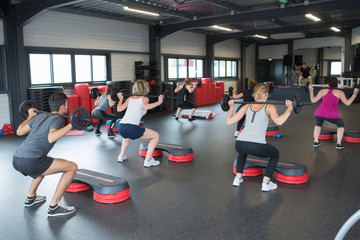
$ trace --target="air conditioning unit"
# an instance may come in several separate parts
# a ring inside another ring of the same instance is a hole
[[[304,33],[302,32],[292,32],[288,33],[282,33],[274,34],[270,34],[270,38],[275,39],[291,39],[300,38],[304,38],[306,37]]]

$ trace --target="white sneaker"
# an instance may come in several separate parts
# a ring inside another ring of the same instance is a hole
[[[267,183],[267,184],[263,182],[262,185],[261,191],[269,191],[277,189],[277,184],[272,182],[273,181],[269,181],[269,183]]]
[[[239,187],[242,182],[243,182],[243,178],[240,178],[240,179],[236,177],[235,177],[233,182],[233,186],[235,186]]]
[[[127,156],[125,155],[123,156],[119,155],[118,158],[119,159],[116,161],[120,162],[124,162],[122,161],[127,160]]]
[[[240,132],[239,131],[235,131],[234,136],[234,137],[238,137]]]
[[[160,161],[154,160],[156,159],[152,158],[149,160],[145,160],[144,163],[144,167],[154,167],[160,165]]]

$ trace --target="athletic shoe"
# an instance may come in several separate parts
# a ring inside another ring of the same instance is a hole
[[[160,165],[160,161],[154,160],[156,159],[152,158],[149,160],[145,160],[144,163],[144,167],[154,167]]]
[[[320,143],[318,142],[314,142],[313,145],[313,147],[318,148],[320,145]]]
[[[115,138],[116,137],[114,133],[111,131],[112,132],[108,132],[108,138]]]
[[[126,155],[122,156],[120,155],[119,154],[118,159],[117,161],[122,163],[123,161],[127,160],[127,156]]]
[[[61,206],[63,205],[59,202],[56,206],[56,207],[53,208],[49,206],[48,211],[48,217],[51,217],[62,216],[70,214],[76,211],[76,208],[72,206]]]
[[[239,131],[235,131],[234,136],[234,137],[238,137],[240,133]]]
[[[192,118],[188,118],[189,121],[194,121],[195,119],[193,116]]]
[[[340,150],[344,149],[344,146],[341,144],[337,144],[336,147],[336,149]]]
[[[176,117],[175,116],[175,120],[178,120],[180,118]]]
[[[240,179],[236,177],[235,177],[232,185],[234,186],[238,186],[236,187],[241,186],[239,185],[243,182],[243,178],[240,178]]]
[[[97,136],[100,136],[102,133],[101,134],[100,130],[97,129],[95,132],[96,137]]]
[[[34,205],[35,204],[45,202],[46,198],[46,196],[35,196],[31,198],[27,197],[24,202],[25,207],[30,207]]]
[[[272,182],[273,181],[269,181],[269,183],[264,183],[263,181],[261,191],[269,191],[277,189],[277,184]]]

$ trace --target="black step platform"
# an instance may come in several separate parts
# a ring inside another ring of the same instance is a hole
[[[356,143],[360,143],[360,131],[352,130],[345,130],[344,133],[344,141],[349,142]],[[324,139],[331,140],[333,139],[333,135],[337,133],[337,129],[327,128],[322,128],[321,131],[319,138],[320,139]]]
[[[193,159],[193,152],[192,148],[171,144],[166,144],[158,143],[153,153],[153,156],[161,156],[163,155],[163,151],[165,151],[169,153],[169,159],[170,161],[179,162],[185,162],[192,161]],[[141,143],[139,149],[139,155],[145,157],[147,152],[148,144],[149,143]]]
[[[307,168],[305,165],[298,163],[292,163],[278,162],[276,169],[276,180],[280,182],[291,184],[300,184],[308,182],[308,173]],[[268,162],[268,158],[260,158],[253,156],[249,155],[246,161],[245,168],[242,176],[257,176],[262,174],[262,169],[266,167]],[[236,174],[236,164],[237,160],[235,159],[233,166],[233,173]]]
[[[71,185],[67,188],[66,192],[78,192],[87,190],[91,188],[94,190],[94,200],[101,203],[116,203],[124,201],[130,198],[130,192],[128,183],[126,179],[114,176],[108,175],[93,171],[85,169],[78,169],[78,170]]]

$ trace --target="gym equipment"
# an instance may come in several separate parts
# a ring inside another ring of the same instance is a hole
[[[344,133],[344,141],[354,143],[360,143],[360,131],[352,130],[345,130]],[[334,134],[337,134],[337,129],[327,128],[322,128],[319,136],[319,140],[332,140]]]
[[[214,115],[210,110],[195,110],[197,111],[193,114],[193,118],[204,119],[212,119]],[[180,112],[180,116],[184,118],[188,118],[191,113],[192,110],[190,109],[184,109]]]
[[[87,128],[90,125],[91,121],[91,117],[89,112],[86,108],[80,107],[78,108],[77,108],[72,112],[70,116],[60,114],[56,114],[58,115],[65,118],[70,118],[70,121],[73,127],[74,128],[78,130],[83,130]],[[28,118],[28,110],[31,108],[36,108],[34,103],[30,100],[25,100],[27,101],[22,102],[19,107],[19,113],[20,115],[24,120]],[[40,114],[52,114],[52,113],[41,111],[35,110],[35,113]]]
[[[355,223],[360,220],[360,210],[359,210],[356,212],[346,221],[337,234],[334,240],[342,240],[345,236],[347,233]]]
[[[300,95],[296,94],[295,94],[292,101],[293,105],[293,112],[297,114],[301,112],[301,107],[302,109],[303,105],[309,105],[307,104],[303,104]],[[243,99],[235,99],[235,104],[265,104],[267,103],[277,105],[285,105],[285,101],[272,101],[270,100],[266,102],[244,102]],[[230,108],[228,102],[233,99],[227,94],[224,94],[221,99],[221,102],[220,102],[222,110],[224,111],[228,111]]]
[[[305,93],[309,93],[309,87],[310,83],[308,82],[307,82],[304,87]],[[359,88],[359,86],[357,82],[354,82],[354,88]]]
[[[276,179],[277,181],[289,184],[300,184],[308,182],[308,173],[307,168],[305,165],[298,163],[292,163],[278,162],[276,169],[275,168],[276,174]],[[243,176],[257,176],[262,174],[262,168],[266,168],[268,161],[266,158],[261,158],[249,155],[246,161],[245,167],[244,169]],[[235,159],[233,166],[233,173],[236,174],[236,165],[237,159]]]
[[[319,136],[319,140],[332,140],[333,138],[333,134],[336,134],[337,132],[337,130],[336,129],[326,128],[321,128],[321,131]]]
[[[196,87],[201,88],[202,86],[202,81],[200,80],[198,80],[196,84]],[[177,81],[173,81],[173,85],[174,89],[177,87]]]
[[[193,160],[193,152],[192,148],[185,147],[177,145],[171,144],[164,144],[158,143],[154,151],[152,156],[161,156],[163,155],[163,151],[165,151],[169,153],[169,161],[180,162],[188,162]],[[148,144],[149,143],[141,143],[139,149],[139,155],[145,157],[147,152]]]
[[[92,89],[91,87],[89,94],[91,99],[96,99],[97,97],[102,95],[99,90],[98,88],[94,87]],[[115,87],[111,90],[111,94],[110,95],[112,100],[116,102],[120,101],[119,100],[117,93],[122,92],[122,91]],[[126,97],[137,96],[145,96],[151,98],[157,98],[160,96],[156,95],[135,95],[124,93],[122,94]],[[164,103],[169,100],[167,99],[174,98],[176,97],[170,97],[166,89],[163,94],[163,101]]]
[[[76,174],[71,185],[66,189],[66,192],[76,192],[85,191],[91,188],[95,191],[93,193],[94,200],[101,203],[116,203],[124,201],[130,198],[130,192],[128,183],[126,179],[114,176],[108,175],[93,171],[85,169],[78,169]]]
[[[279,138],[283,137],[283,134],[279,134],[277,133],[272,136],[275,138]]]
[[[272,93],[274,89],[274,83],[272,82],[267,82],[266,84],[269,88],[269,93]],[[229,94],[232,98],[233,96],[234,88],[231,86],[228,88],[228,96]]]
[[[359,131],[355,131],[345,130],[344,135],[344,141],[349,142],[356,143],[360,143],[360,133]]]

